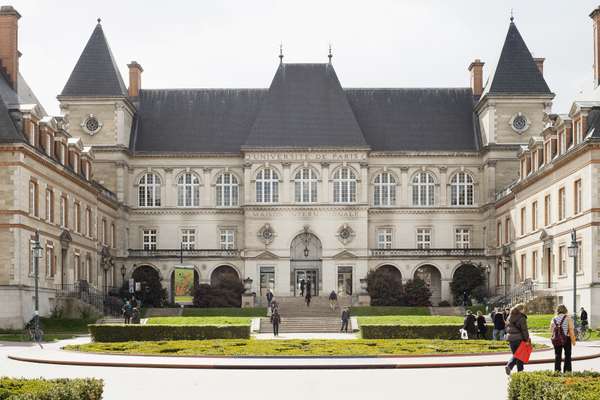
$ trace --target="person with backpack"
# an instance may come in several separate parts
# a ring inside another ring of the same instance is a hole
[[[576,342],[576,337],[574,327],[574,323],[572,319],[568,314],[567,307],[561,304],[556,308],[556,316],[551,320],[550,328],[552,336],[551,339],[555,353],[555,371],[561,372],[562,355],[564,349],[564,364],[563,371],[564,373],[572,371],[572,366],[571,351]]]
[[[270,288],[268,289],[267,290],[266,296],[267,302],[267,307],[270,308],[274,297],[272,292]]]
[[[477,333],[476,321],[476,317],[473,315],[471,310],[467,310],[462,329],[466,331],[468,336],[468,339],[474,339]]]
[[[493,315],[492,319],[493,323],[492,340],[503,340],[505,335],[505,321],[503,313],[497,310]]]
[[[279,336],[279,328],[281,321],[281,317],[277,308],[275,308],[272,315],[271,316],[271,324],[272,322],[274,336]]]
[[[524,370],[524,363],[514,356],[515,351],[516,352],[522,342],[526,342],[531,343],[528,330],[527,321],[527,317],[524,311],[524,304],[516,304],[510,311],[506,324],[506,339],[509,343],[510,349],[513,355],[509,361],[505,367],[505,371],[507,375],[510,375],[515,365],[516,365],[519,372]]]
[[[341,327],[340,332],[343,332],[348,333],[348,326],[350,318],[350,312],[348,307],[344,307],[344,308],[341,314],[341,319],[342,323]]]
[[[332,311],[336,309],[337,309],[337,295],[335,291],[333,290],[332,290],[329,296],[330,307]]]
[[[477,339],[486,339],[487,328],[486,323],[486,319],[482,312],[478,310],[476,319],[477,325]]]

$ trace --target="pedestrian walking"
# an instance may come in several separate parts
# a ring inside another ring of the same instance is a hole
[[[581,306],[580,313],[580,319],[582,327],[583,327],[587,328],[588,324],[588,314],[586,310],[582,307]]]
[[[279,336],[279,328],[281,321],[281,317],[277,308],[273,311],[273,312],[271,316],[271,324],[272,322],[274,336]]]
[[[477,326],[477,338],[480,339],[485,339],[486,337],[487,329],[485,316],[483,315],[481,311],[478,311],[476,320]]]
[[[309,291],[307,291],[306,294],[305,298],[306,306],[309,307],[310,307],[311,297],[312,297]]]
[[[330,308],[333,310],[337,309],[337,295],[335,291],[333,290],[332,290],[329,296]]]
[[[131,317],[131,323],[134,324],[140,324],[140,312],[138,308],[137,307],[133,307]]]
[[[475,338],[475,337],[477,333],[476,323],[476,319],[474,315],[472,314],[471,310],[467,310],[466,315],[464,319],[463,328],[467,333],[469,339]]]
[[[312,283],[309,279],[306,283],[305,287],[306,291],[306,295],[308,295],[312,296]]]
[[[550,329],[552,335],[551,339],[555,353],[555,371],[561,372],[562,354],[564,349],[564,362],[563,371],[564,373],[572,371],[572,360],[571,356],[572,352],[572,346],[575,346],[576,338],[573,319],[568,314],[567,308],[562,304],[557,307],[555,317],[551,320]]]
[[[496,308],[496,312],[493,315],[492,319],[493,323],[493,327],[492,338],[494,340],[504,340],[505,334],[505,327],[506,325],[504,317],[503,312],[499,312]]]
[[[300,282],[300,295],[303,296],[304,296],[304,292],[306,283],[303,277]]]
[[[343,332],[348,333],[348,328],[350,317],[350,312],[348,308],[349,307],[344,307],[344,308],[341,314],[341,327],[340,332]]]
[[[524,341],[530,343],[531,341],[529,335],[527,323],[527,317],[524,312],[524,307],[522,304],[518,304],[510,310],[506,325],[506,339],[509,343],[509,346],[513,355],[509,361],[505,367],[505,371],[508,376],[516,364],[517,368],[517,371],[523,371],[524,367],[524,363],[515,357],[514,354],[523,340]]]
[[[505,308],[503,312],[503,316],[505,323],[508,319],[508,317],[510,313],[510,309],[509,308]]]
[[[469,296],[467,291],[464,291],[463,294],[463,306],[466,307],[469,305]]]
[[[270,309],[271,305],[274,296],[273,295],[270,288],[268,289],[267,290],[266,296],[267,302],[267,304]]]
[[[124,305],[123,304],[122,310],[122,314],[124,319],[124,323],[126,324],[130,324],[133,308],[128,299]]]

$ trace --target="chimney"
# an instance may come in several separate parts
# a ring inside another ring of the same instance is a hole
[[[471,74],[471,87],[473,94],[473,96],[478,97],[482,96],[483,90],[483,69],[484,63],[480,59],[476,59],[469,65],[468,69]]]
[[[18,72],[19,71],[18,64],[20,54],[18,50],[18,21],[21,16],[12,6],[0,6],[0,60],[1,66],[4,70],[9,80],[11,86],[16,92],[17,88]]]
[[[534,61],[538,69],[542,75],[543,76],[544,63],[545,59],[546,58],[537,57],[539,58],[533,58]]]
[[[600,83],[600,6],[590,13],[590,17],[593,21],[593,35],[594,63],[593,67],[594,77],[594,87],[597,87]]]
[[[133,60],[128,66],[129,70],[129,84],[128,93],[130,97],[138,97],[141,89],[141,76],[143,69],[140,64]]]

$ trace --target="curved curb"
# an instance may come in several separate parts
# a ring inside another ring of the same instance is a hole
[[[456,363],[433,363],[411,364],[390,363],[384,364],[311,364],[306,365],[278,364],[269,365],[265,364],[246,365],[240,364],[179,364],[157,363],[132,363],[126,362],[122,363],[112,362],[88,361],[77,361],[40,359],[8,355],[8,358],[16,361],[46,364],[74,366],[113,367],[140,368],[171,369],[214,369],[237,370],[338,370],[365,369],[420,369],[443,368],[485,367],[494,366],[502,366],[506,365],[506,361],[465,362]],[[600,352],[595,354],[573,357],[572,361],[581,361],[600,358]],[[532,360],[527,365],[536,364],[543,364],[554,363],[554,358],[544,358],[546,359]]]

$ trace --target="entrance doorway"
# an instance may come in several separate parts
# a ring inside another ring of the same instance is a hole
[[[311,296],[318,296],[318,270],[314,269],[295,269],[295,276],[294,295],[299,296],[306,295],[307,287],[307,283],[310,282],[311,290]],[[304,282],[304,292],[302,289],[302,282]]]
[[[337,280],[337,295],[343,297],[352,295],[353,281],[352,267],[338,267]]]
[[[275,283],[275,271],[274,267],[260,267],[260,298],[262,299],[266,296],[267,290],[274,291]]]

